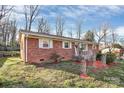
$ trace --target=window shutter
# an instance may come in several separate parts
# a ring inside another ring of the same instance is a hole
[[[70,48],[72,48],[72,42],[68,42],[70,43]]]
[[[50,45],[49,43],[51,49],[52,47],[53,49],[53,40],[50,40]]]
[[[42,48],[43,43],[42,45],[42,39],[39,39],[39,48]]]
[[[62,48],[64,48],[64,41],[62,41]]]

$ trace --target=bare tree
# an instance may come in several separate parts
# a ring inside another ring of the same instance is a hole
[[[12,10],[14,6],[1,5],[0,6],[0,20],[2,20],[2,18],[6,17],[8,13],[10,13]]]
[[[105,48],[107,47],[107,34],[110,33],[109,29],[110,30],[110,24],[107,23],[104,23],[101,25],[101,29],[104,35],[103,39],[104,39],[104,43],[105,43]],[[109,31],[109,32],[108,32]]]
[[[98,46],[99,46],[102,39],[104,38],[105,34],[100,31],[96,32],[98,31],[96,31],[94,32],[97,38],[97,40]]]
[[[2,35],[1,39],[1,43],[4,47],[5,51],[8,44],[10,35],[10,30],[9,32],[10,25],[9,27],[10,23],[9,25],[9,19],[7,19],[3,21],[5,22],[3,24],[2,22],[1,29]]]
[[[115,44],[117,40],[118,35],[116,34],[114,30],[111,30],[112,38],[112,44]]]
[[[56,21],[56,35],[61,36],[63,36],[64,27],[65,23],[64,18],[63,20],[62,16],[57,16]]]
[[[8,35],[9,31],[9,18],[13,8],[15,7],[13,6],[1,5],[0,8],[0,28],[1,38],[1,42],[2,44],[6,44],[7,38],[9,38],[9,33]],[[3,19],[5,20],[2,20]]]
[[[72,38],[73,38],[73,34],[72,30],[68,32],[69,36]]]
[[[11,21],[8,19],[7,19],[3,22],[5,22],[1,27],[2,34],[3,40],[2,38],[3,42],[7,42],[8,40],[8,42],[14,40],[15,39],[16,31],[16,20],[12,21]]]
[[[12,44],[13,47],[13,44],[16,39],[16,34],[17,28],[17,24],[16,20],[12,21],[10,23],[10,29],[11,39],[10,37]]]
[[[14,11],[12,11],[14,7],[15,6],[11,6],[1,5],[0,8],[0,30],[1,38],[0,36],[1,40],[0,40],[2,45],[4,46],[4,50],[8,49],[7,48],[7,45],[11,46],[11,43],[13,46],[13,43],[16,39],[16,29],[17,31],[16,26],[16,21],[14,20],[15,21],[10,21],[10,17],[12,12]]]
[[[14,6],[1,5],[0,8],[0,29],[1,31],[0,32],[2,32],[2,36],[4,39],[4,36],[3,36],[5,33],[4,34],[5,30],[5,26],[7,26],[8,22],[6,20],[8,19],[7,15],[10,14],[10,11],[11,13]],[[4,21],[2,21],[3,18],[7,19]]]
[[[47,20],[43,18],[42,18],[38,20],[38,32],[41,33],[50,33],[50,27]]]
[[[69,32],[68,30],[68,33],[69,37],[73,38],[73,32],[72,28],[73,30],[72,26]]]
[[[106,38],[107,40],[107,35],[109,32],[108,31],[109,29],[109,25],[107,24],[102,24],[99,30],[100,31],[95,31],[94,29],[94,32],[97,38],[98,48],[99,46],[101,41],[103,40],[105,44],[105,48],[107,46],[107,42]]]
[[[40,9],[38,5],[25,5],[24,8],[25,22],[25,30],[30,32],[31,30],[32,24],[36,18],[38,16],[39,12]]]
[[[24,9],[25,13],[24,11],[25,19],[25,29],[27,32],[28,28],[28,11],[27,6],[24,6]]]
[[[6,43],[7,39],[7,35],[9,37],[8,35],[9,31],[9,19],[6,19],[4,22],[6,23],[2,24],[2,29],[3,41],[4,42]]]
[[[76,22],[76,27],[77,31],[76,29],[77,33],[77,38],[80,39],[81,39],[82,29],[82,21],[78,20],[77,24]]]

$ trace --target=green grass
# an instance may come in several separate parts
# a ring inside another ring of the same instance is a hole
[[[117,62],[124,63],[124,60],[118,59],[114,60]]]
[[[90,87],[88,88],[97,87],[106,87],[106,88],[110,87],[114,88],[115,87],[123,87],[124,85],[122,84],[120,85],[114,82],[110,82],[110,80],[107,81],[103,79],[104,76],[108,77],[113,76],[115,77],[116,76],[120,77],[121,76],[123,82],[124,73],[123,75],[124,67],[123,65],[122,65],[118,67],[114,67],[111,69],[106,69],[106,70],[96,74],[90,73],[89,73],[92,77],[91,79],[87,79],[87,80],[79,78],[80,70],[80,65],[72,63],[73,62],[62,62],[58,64],[52,64],[46,65],[43,67],[37,67],[33,65],[29,65],[25,64],[24,63],[20,58],[16,57],[10,57],[8,58],[1,58],[0,61],[0,65],[2,62],[2,66],[0,68],[0,87],[27,87],[25,88],[32,87],[50,87],[48,88],[55,87],[61,88],[72,87],[78,87],[85,88]],[[120,73],[117,73],[118,72]]]
[[[110,68],[98,71],[95,73],[89,72],[90,76],[94,77],[96,79],[101,81],[111,83],[109,84],[114,84],[120,87],[124,87],[124,63],[122,63],[118,65]]]

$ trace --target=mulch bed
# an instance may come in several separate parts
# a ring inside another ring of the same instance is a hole
[[[95,61],[97,62],[93,63],[93,66],[96,68],[103,68],[107,67],[107,64],[105,64],[100,61]]]
[[[52,62],[52,64],[57,64],[61,62],[59,62]]]
[[[122,63],[114,62],[109,64],[108,63],[108,67],[116,66]]]
[[[79,61],[77,61],[73,63],[77,64],[81,64],[83,63]]]
[[[86,62],[87,66],[93,66],[97,68],[103,68],[115,66],[121,63],[116,62],[113,62],[109,64],[105,64],[100,61],[95,61],[97,62],[92,63],[94,62]],[[82,64],[82,62],[76,61],[76,62],[73,63],[77,64]]]
[[[91,77],[86,74],[80,74],[80,78],[87,79],[91,79],[89,78]]]
[[[95,69],[92,70],[93,73],[95,73],[100,70],[102,69],[109,68],[114,67],[112,66],[116,66],[121,63],[115,62],[108,64],[103,64],[102,62],[98,61],[94,63]]]
[[[93,64],[93,62],[86,62],[87,66],[92,66]],[[83,64],[83,62],[77,61],[73,63],[77,64]]]
[[[114,66],[116,66],[121,63],[116,62],[113,62],[109,64],[105,64],[100,61],[97,61],[92,64],[87,64],[87,66],[92,66],[96,68],[92,69],[93,74],[94,73],[98,73],[96,72],[102,69],[109,68],[110,68]],[[89,79],[91,77],[86,74],[82,74],[84,73],[80,74],[80,78],[87,79]],[[83,64],[80,62],[75,62],[75,63],[79,64]],[[91,63],[93,62],[88,62]]]

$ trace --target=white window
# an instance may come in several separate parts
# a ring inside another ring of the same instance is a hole
[[[72,47],[72,46],[71,42],[67,41],[63,41],[62,47],[66,49],[68,49]]]
[[[53,41],[49,39],[47,39],[41,38],[43,39],[39,39],[39,48],[53,48]]]

